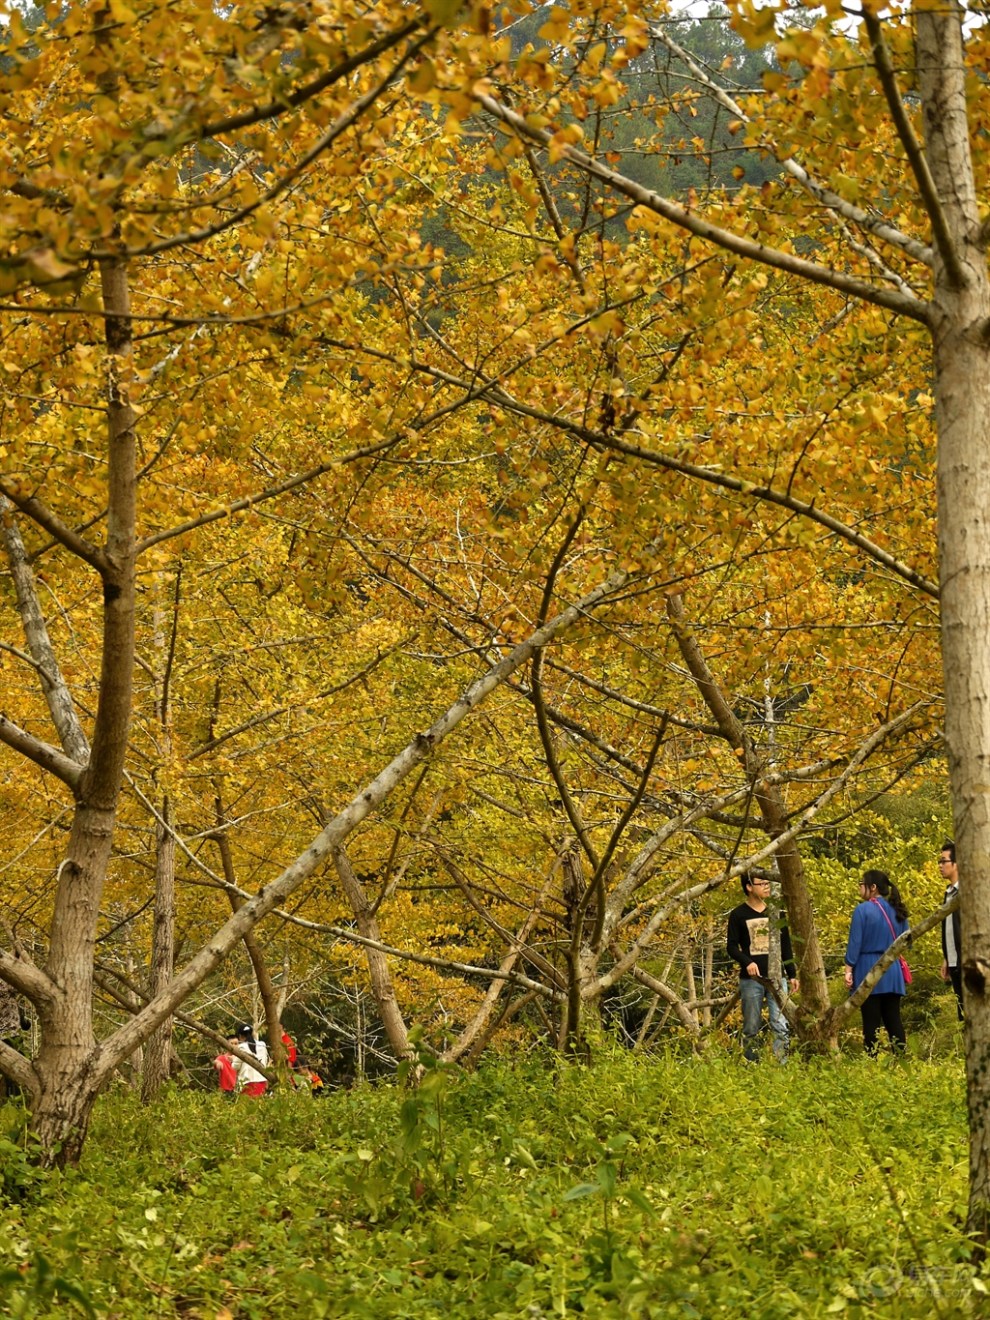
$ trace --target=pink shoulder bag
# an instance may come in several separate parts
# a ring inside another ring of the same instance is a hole
[[[911,984],[913,978],[910,968],[905,958],[902,956],[898,958],[906,986]],[[870,900],[877,906],[890,930],[892,937],[892,941],[896,940],[897,936],[892,924],[882,904],[875,899]]]

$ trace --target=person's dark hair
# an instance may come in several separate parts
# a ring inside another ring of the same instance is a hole
[[[895,884],[891,882],[887,873],[879,870],[871,869],[864,873],[862,883],[868,889],[875,887],[879,895],[887,901],[893,909],[898,920],[904,922],[908,921],[908,911]]]
[[[235,1030],[235,1036],[237,1040],[245,1043],[249,1051],[253,1054],[257,1054],[256,1045],[256,1039],[253,1024],[249,1023],[245,1023],[238,1026]]]
[[[951,857],[951,860],[954,864],[956,861],[955,844],[953,840],[945,840],[941,846],[940,853],[949,852]]]
[[[748,896],[754,884],[765,879],[767,877],[749,872],[744,872],[740,874],[740,882],[743,893]]]
[[[749,872],[742,872],[739,878],[743,892],[746,896],[755,883],[761,882],[772,883],[770,879],[766,875]]]

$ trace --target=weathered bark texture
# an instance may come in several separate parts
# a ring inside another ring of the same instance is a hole
[[[103,645],[99,696],[90,756],[75,788],[76,806],[66,856],[59,869],[47,965],[43,968],[52,992],[37,1004],[42,1040],[33,1066],[40,1087],[32,1107],[32,1123],[50,1160],[62,1164],[77,1161],[84,1141],[93,1103],[106,1077],[95,1046],[92,1017],[95,935],[111,847],[130,727],[135,615],[135,415],[126,392],[131,360],[131,327],[126,267],[113,259],[100,264],[107,354],[108,502],[106,545],[96,556],[103,587]]]
[[[990,283],[987,276],[986,231],[982,228],[971,157],[964,66],[962,12],[951,2],[934,10],[919,7],[916,17],[918,81],[923,107],[926,159],[938,198],[931,319],[938,440],[938,513],[942,644],[946,707],[945,730],[954,807],[957,858],[963,882],[960,887],[970,1145],[969,1229],[985,1244],[990,1238]]]
[[[566,941],[562,949],[565,984],[558,1038],[558,1049],[574,1058],[589,1058],[591,1054],[591,1038],[600,1030],[601,1016],[597,982],[601,955],[599,914],[602,910],[603,887],[595,877],[588,879],[585,875],[582,852],[575,846],[563,854],[562,865]],[[601,866],[595,869],[600,880]]]
[[[20,1031],[20,1017],[16,997],[11,989],[0,981],[0,1037],[12,1037]]]

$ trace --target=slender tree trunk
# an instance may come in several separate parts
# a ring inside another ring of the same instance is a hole
[[[166,789],[161,792],[159,819],[156,823],[155,900],[149,985],[151,998],[167,989],[174,971],[176,905],[175,882],[176,851],[173,807]],[[163,610],[156,605],[154,629],[155,648],[161,653],[157,710],[159,740],[157,766],[164,767],[166,777],[171,764],[173,747],[171,721],[171,686],[178,622],[181,569],[175,575],[170,628],[166,637]],[[150,1104],[170,1076],[173,1052],[172,1043],[173,1019],[169,1015],[148,1038],[142,1074],[142,1101]]]
[[[561,1053],[578,1058],[589,1058],[590,1050],[584,1018],[586,1007],[583,990],[588,981],[586,975],[589,958],[594,958],[586,944],[585,930],[594,925],[594,914],[589,912],[586,904],[587,890],[581,854],[576,846],[565,853],[562,864],[563,894],[568,942],[564,950],[564,965],[566,972],[566,990],[562,1008],[558,1047]]]
[[[265,1018],[267,1039],[272,1066],[280,1073],[285,1073],[287,1066],[287,1053],[281,1039],[282,1032],[279,1008],[279,997],[261,946],[253,929],[245,934],[243,941],[251,963],[258,992],[262,1001]],[[216,801],[218,828],[215,838],[219,849],[224,877],[231,887],[227,892],[232,910],[236,913],[244,906],[245,901],[235,893],[236,874],[227,831],[223,828],[224,820],[223,806],[218,793]]]
[[[745,771],[754,784],[754,798],[760,811],[764,830],[772,840],[787,831],[786,807],[780,789],[762,779],[766,769],[762,758],[730,706],[709,667],[687,621],[682,597],[668,596],[667,609],[677,642],[689,670],[724,739],[742,754]],[[793,839],[777,850],[776,859],[801,986],[802,1017],[826,1023],[830,1002],[823,958],[809,892],[797,843]]]
[[[175,839],[173,829],[173,814],[170,800],[166,794],[161,803],[162,820],[156,827],[155,905],[153,924],[151,968],[149,983],[152,998],[166,988],[173,974],[176,910],[175,887]],[[167,1017],[150,1036],[145,1047],[141,1097],[144,1103],[151,1103],[170,1076],[172,1051],[172,1017]]]
[[[272,1066],[281,1073],[286,1073],[288,1058],[286,1048],[281,1039],[282,1031],[278,1003],[278,992],[270,973],[264,951],[253,929],[245,935],[244,941],[252,966],[265,1017],[265,1028]],[[243,902],[231,894],[231,904],[234,911],[239,909]]]
[[[687,1003],[694,1005],[698,999],[696,980],[694,970],[695,941],[689,936],[686,942],[684,958],[686,977],[686,997]],[[699,1014],[696,1006],[690,1010],[692,1018],[697,1025],[699,1019]]]
[[[703,994],[705,1001],[702,1011],[702,1026],[707,1029],[711,1026],[712,1021],[711,1000],[713,996],[713,972],[715,937],[712,920],[709,918],[706,924],[703,964]]]
[[[105,551],[100,561],[103,590],[103,645],[99,696],[90,759],[81,777],[66,856],[59,869],[46,973],[58,992],[39,1008],[43,1040],[34,1066],[42,1087],[32,1114],[32,1125],[49,1160],[61,1165],[77,1161],[102,1079],[95,1068],[93,1018],[93,965],[99,908],[111,851],[130,727],[135,623],[135,533],[136,513],[135,416],[128,394],[131,366],[131,325],[126,266],[109,258],[101,264],[107,355],[107,395],[109,500]]]
[[[496,1016],[495,1009],[507,991],[507,979],[497,979],[492,981],[478,1010],[443,1056],[444,1062],[455,1062],[465,1057],[472,1061],[478,1058],[494,1032],[496,1024],[503,1022],[508,1014],[518,1012],[522,1001],[518,1000],[512,1005],[503,1005],[501,1013]],[[542,915],[551,881],[549,877],[515,937],[511,950],[502,961],[499,968],[504,977],[516,967],[530,933]],[[527,1003],[532,996],[531,991],[523,1000]]]
[[[940,7],[916,12],[918,82],[923,108],[926,159],[940,200],[947,236],[935,245],[935,292],[931,317],[938,440],[938,512],[942,642],[946,712],[946,735],[959,867],[970,1144],[970,1190],[968,1228],[983,1245],[990,1241],[990,793],[990,517],[990,288],[986,260],[987,233],[982,225],[970,151],[963,50],[963,15],[953,0]]]
[[[490,1016],[486,1021],[483,1029],[472,1041],[468,1050],[461,1057],[465,1069],[473,1069],[481,1057],[490,1041],[497,1032],[524,1009],[530,1005],[538,1002],[538,998],[534,991],[528,991],[514,1000],[503,1003],[500,1014]]]
[[[355,1082],[360,1082],[364,1080],[366,1071],[365,1056],[365,1030],[361,991],[357,989],[355,1004]]]
[[[369,945],[365,947],[372,994],[392,1050],[397,1059],[409,1058],[411,1053],[407,1029],[398,1004],[385,955]],[[377,922],[372,908],[343,847],[333,849],[333,859],[343,888],[358,924],[359,933],[368,939],[380,942],[381,938]]]

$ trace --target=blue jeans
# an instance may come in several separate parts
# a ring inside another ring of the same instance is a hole
[[[782,1060],[786,1057],[788,1046],[788,1025],[774,997],[763,983],[755,979],[740,979],[739,987],[743,1018],[744,1056],[751,1061],[756,1061],[760,1054],[759,1036],[764,1029],[762,1009],[766,1002],[770,1027],[773,1034],[773,1049],[777,1058]]]

